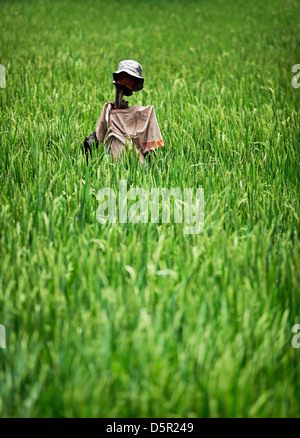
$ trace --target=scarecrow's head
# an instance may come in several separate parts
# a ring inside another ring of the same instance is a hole
[[[120,62],[117,71],[113,72],[113,76],[114,80],[113,83],[122,87],[123,89],[123,94],[126,96],[131,96],[134,91],[138,91],[142,89],[144,82],[144,78],[142,78],[142,66],[138,62],[131,60],[125,60]]]

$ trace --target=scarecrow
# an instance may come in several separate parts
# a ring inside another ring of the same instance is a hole
[[[88,163],[88,156],[91,152],[93,146],[98,147],[99,142],[103,143],[106,151],[111,154],[116,160],[123,156],[124,150],[127,144],[129,149],[136,148],[138,153],[140,163],[144,162],[145,158],[155,151],[164,144],[156,118],[154,107],[150,105],[145,107],[138,105],[129,108],[127,101],[123,100],[123,96],[130,96],[135,92],[143,90],[144,80],[142,76],[142,67],[138,62],[131,60],[124,60],[119,63],[118,70],[113,73],[113,83],[115,86],[115,101],[106,103],[103,108],[96,127],[96,131],[86,137],[83,147]]]

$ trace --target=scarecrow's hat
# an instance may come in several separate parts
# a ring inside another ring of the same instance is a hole
[[[121,85],[126,86],[131,91],[139,91],[143,88],[144,80],[142,76],[142,66],[138,62],[131,60],[122,60],[119,64],[117,71],[113,72],[114,84],[119,83],[120,78],[122,83],[124,79],[125,73],[135,79],[133,84],[133,81],[130,85],[130,81]]]

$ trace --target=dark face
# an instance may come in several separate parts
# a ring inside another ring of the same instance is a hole
[[[131,96],[133,91],[133,90],[136,80],[135,78],[124,72],[123,72],[119,74],[115,83],[123,87],[125,97],[126,96]]]

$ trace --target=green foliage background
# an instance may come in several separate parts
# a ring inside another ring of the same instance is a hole
[[[0,415],[29,417],[118,416],[253,417],[300,416],[299,350],[291,347],[292,325],[300,323],[299,298],[299,106],[300,90],[291,87],[292,66],[300,62],[300,3],[295,0],[118,1],[9,1],[0,2],[0,63],[6,67],[6,89],[0,89],[1,190],[0,195],[0,321],[7,329],[7,349],[0,350]],[[79,149],[84,137],[93,131],[104,103],[114,98],[111,72],[116,69],[120,59],[137,59],[144,67],[145,89],[130,98],[130,104],[154,105],[165,143],[153,165],[141,168],[129,154],[117,165],[98,148],[88,169]],[[129,187],[204,187],[205,223],[203,234],[184,235],[182,224],[109,224],[102,227],[96,220],[96,193],[102,186],[118,190],[118,180],[126,179]]]

